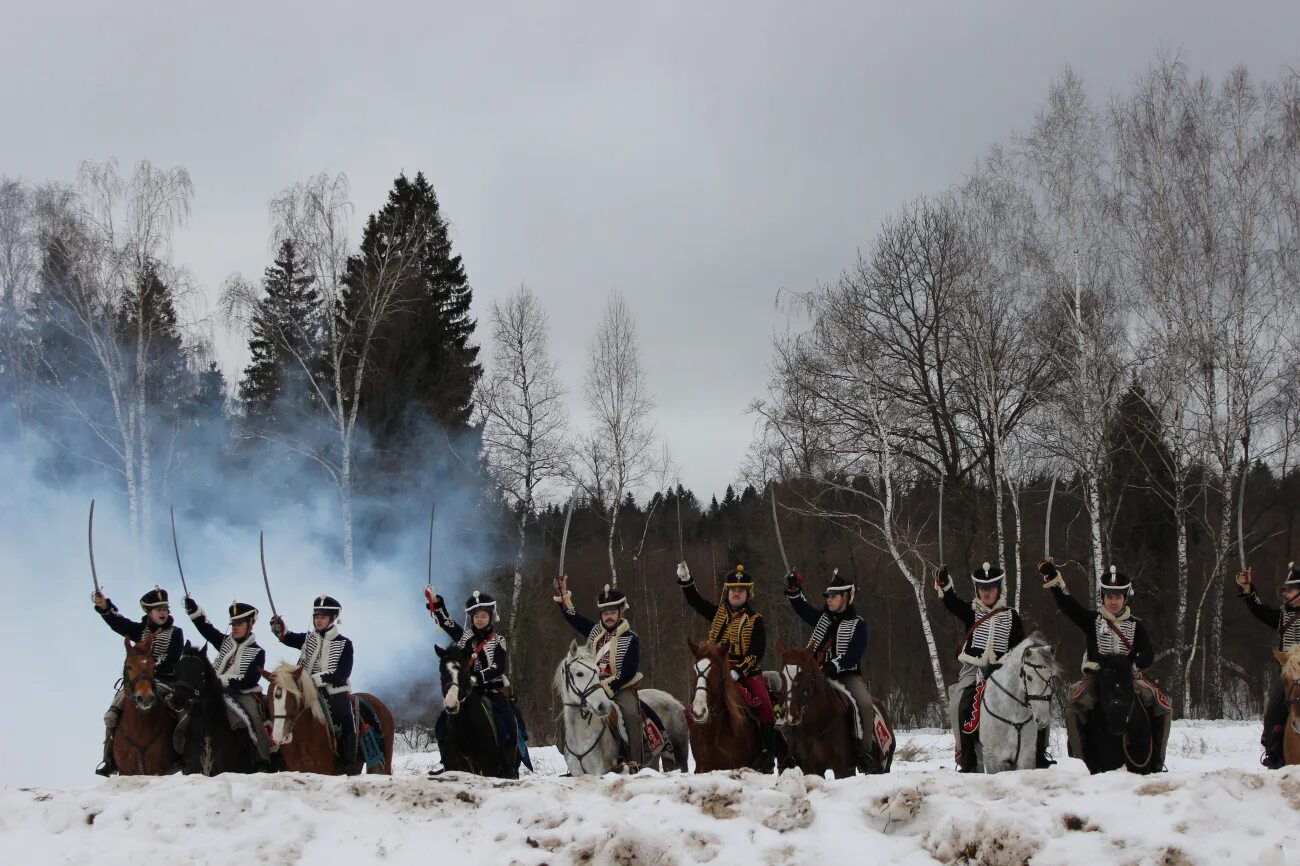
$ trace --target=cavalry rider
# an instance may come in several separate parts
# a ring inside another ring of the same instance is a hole
[[[333,597],[322,594],[314,600],[312,613],[313,629],[310,633],[289,632],[280,616],[274,616],[270,621],[271,630],[282,644],[301,651],[297,663],[311,679],[318,689],[324,691],[332,720],[339,726],[338,761],[341,769],[349,776],[358,773],[356,757],[357,729],[352,703],[349,679],[353,665],[353,643],[339,632],[338,625],[342,605]]]
[[[971,574],[976,596],[969,602],[958,596],[945,565],[936,574],[935,585],[947,610],[967,627],[956,657],[962,663],[957,681],[949,690],[949,702],[954,736],[957,742],[959,771],[964,773],[977,772],[976,737],[979,721],[976,697],[988,676],[999,667],[1005,654],[1025,639],[1024,626],[1018,611],[1008,606],[1004,597],[1004,571],[985,562]],[[1041,768],[1051,765],[1046,753],[1049,730],[1039,730],[1035,763]]]
[[[600,621],[595,624],[576,611],[567,583],[567,576],[559,576],[555,580],[556,594],[553,598],[559,605],[565,620],[585,639],[587,648],[597,660],[600,686],[619,708],[624,721],[628,772],[636,772],[644,763],[644,724],[636,689],[643,676],[639,671],[639,639],[626,618],[628,604],[625,594],[607,584],[597,598]]]
[[[180,657],[184,642],[182,631],[171,617],[167,591],[156,586],[141,597],[139,602],[144,615],[139,622],[123,617],[114,604],[98,590],[92,594],[92,602],[105,623],[115,632],[137,643],[143,640],[148,633],[153,635],[151,654],[155,661],[155,682],[162,684],[169,684],[174,674],[174,666]],[[104,718],[105,732],[103,760],[95,772],[102,776],[108,776],[116,770],[112,749],[113,736],[127,697],[125,687],[118,689]]]
[[[450,636],[456,645],[469,653],[468,664],[471,670],[470,682],[473,687],[481,690],[492,708],[502,743],[518,743],[518,731],[523,728],[522,718],[508,695],[510,659],[504,639],[496,632],[497,618],[497,603],[489,594],[475,590],[465,603],[466,624],[462,626],[449,615],[442,595],[434,595],[426,604],[440,628]],[[435,735],[441,751],[444,755],[445,717],[443,713],[435,723]],[[431,595],[431,589],[426,587],[426,597]]]
[[[1279,608],[1263,602],[1254,590],[1251,571],[1240,572],[1235,579],[1240,588],[1239,597],[1243,598],[1252,614],[1262,622],[1278,632],[1277,650],[1286,654],[1300,646],[1300,571],[1292,561],[1288,566],[1288,575],[1278,590],[1283,605]],[[1285,725],[1288,713],[1280,675],[1271,688],[1264,712],[1264,729],[1261,742],[1265,752],[1262,762],[1269,770],[1284,766],[1283,746]]]
[[[804,577],[794,570],[787,572],[785,594],[796,614],[814,629],[806,645],[820,662],[823,674],[846,688],[857,708],[862,734],[858,741],[858,769],[867,775],[878,770],[871,751],[875,714],[873,701],[861,672],[861,666],[868,644],[868,625],[853,607],[856,588],[852,581],[839,577],[839,569],[834,569],[830,583],[823,592],[825,607],[819,612],[806,600],[803,590]]]
[[[761,772],[771,772],[775,764],[775,717],[770,696],[764,680],[761,665],[765,647],[765,625],[761,617],[752,607],[753,579],[742,564],[724,576],[722,597],[715,605],[701,597],[685,562],[680,562],[677,568],[678,583],[688,604],[710,623],[707,635],[708,642],[725,644],[731,666],[731,675],[757,704],[755,708],[760,730],[760,752],[752,766]]]
[[[257,643],[252,630],[259,611],[251,604],[233,601],[229,607],[229,632],[224,634],[211,624],[205,612],[191,596],[185,596],[184,603],[187,613],[199,632],[218,652],[213,668],[221,684],[246,715],[256,745],[258,760],[265,766],[270,766],[272,747],[267,729],[259,677],[265,665],[266,652]]]
[[[1151,720],[1154,751],[1152,757],[1155,768],[1163,768],[1172,716],[1170,703],[1155,685],[1140,674],[1154,662],[1154,653],[1146,627],[1131,611],[1127,601],[1133,593],[1133,582],[1113,565],[1098,578],[1103,605],[1095,611],[1085,608],[1069,594],[1062,575],[1050,557],[1038,565],[1044,588],[1050,589],[1057,606],[1085,634],[1086,654],[1082,667],[1085,679],[1070,686],[1065,715],[1070,755],[1083,759],[1082,723],[1099,699],[1096,676],[1107,657],[1125,659],[1133,671],[1135,693]]]

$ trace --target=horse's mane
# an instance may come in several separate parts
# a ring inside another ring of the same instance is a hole
[[[1285,661],[1282,665],[1282,672],[1283,676],[1290,678],[1293,682],[1300,681],[1300,647],[1291,650]]]
[[[1003,659],[1003,667],[1023,664],[1025,654],[1032,649],[1040,651],[1044,658],[1045,663],[1049,666],[1053,675],[1058,675],[1060,671],[1053,649],[1040,632],[1035,631],[1010,650]]]
[[[289,663],[280,663],[271,675],[271,685],[281,687],[309,709],[314,719],[323,725],[327,724],[315,683],[309,676],[296,676],[301,669]]]

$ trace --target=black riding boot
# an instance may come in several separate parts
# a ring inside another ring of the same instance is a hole
[[[860,773],[868,775],[879,773],[879,768],[869,746],[860,745],[858,755],[857,768]]]
[[[1260,741],[1264,749],[1264,754],[1260,763],[1267,769],[1279,769],[1285,766],[1284,751],[1283,747],[1284,741],[1284,729],[1282,725],[1267,725]]]
[[[350,729],[346,729],[340,733],[338,763],[343,774],[351,776],[360,774],[357,758],[357,737],[355,731]]]
[[[962,773],[973,773],[978,772],[978,757],[976,751],[976,737],[963,731],[960,735],[960,750],[958,770]]]
[[[114,758],[112,745],[113,741],[112,734],[107,734],[104,739],[102,762],[94,771],[97,775],[105,777],[112,775],[117,769]]]
[[[753,769],[763,773],[771,773],[775,765],[775,742],[776,732],[774,724],[760,724],[759,730],[760,738],[760,751],[753,763]]]
[[[1047,754],[1047,750],[1050,738],[1050,728],[1038,729],[1037,735],[1036,748],[1036,768],[1041,769],[1046,769],[1058,763]]]

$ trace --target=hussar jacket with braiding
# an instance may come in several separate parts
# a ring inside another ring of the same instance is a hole
[[[340,634],[336,625],[332,625],[323,632],[314,630],[308,633],[286,631],[279,640],[284,644],[301,651],[297,664],[302,667],[308,676],[320,673],[327,693],[332,695],[350,692],[350,675],[353,665],[353,646],[351,640]]]
[[[509,654],[504,640],[491,626],[482,633],[464,627],[451,618],[439,596],[434,611],[435,619],[440,627],[452,638],[456,645],[469,651],[472,673],[485,690],[495,691],[509,686]]]
[[[115,605],[110,601],[106,610],[97,611],[106,624],[115,632],[136,642],[143,640],[146,634],[152,632],[154,636],[151,653],[156,663],[155,676],[167,682],[173,678],[175,664],[179,660],[184,644],[183,631],[174,625],[174,620],[170,615],[163,625],[159,626],[152,623],[147,614],[139,621],[130,620],[120,614]]]
[[[249,694],[260,692],[259,678],[265,663],[265,651],[257,643],[251,630],[241,642],[213,627],[200,607],[191,617],[192,622],[208,643],[219,649],[213,667],[223,686],[233,691]]]
[[[1276,631],[1278,635],[1278,650],[1287,653],[1300,646],[1300,607],[1275,607],[1263,602],[1253,589],[1249,592],[1239,594],[1245,601],[1250,611],[1256,618]]]
[[[1105,609],[1091,610],[1085,608],[1071,596],[1058,576],[1057,580],[1047,584],[1059,609],[1084,633],[1086,641],[1086,655],[1082,666],[1085,673],[1099,670],[1104,656],[1124,656],[1139,669],[1146,669],[1154,662],[1154,654],[1146,627],[1126,605],[1119,614],[1112,614]]]
[[[732,610],[724,597],[719,603],[710,602],[701,597],[692,578],[677,581],[683,590],[686,601],[695,611],[711,623],[706,637],[709,642],[725,644],[730,663],[742,678],[762,674],[761,662],[765,649],[765,626],[760,615],[747,603],[738,610]]]
[[[561,601],[560,605],[563,616],[573,629],[585,637],[586,646],[596,659],[599,668],[602,686],[609,695],[640,682],[643,676],[639,669],[639,638],[625,618],[620,620],[612,632],[601,623],[591,621]],[[565,602],[570,599],[566,592]]]
[[[960,620],[969,631],[969,635],[958,652],[958,660],[979,668],[997,666],[1008,651],[1024,640],[1025,635],[1023,621],[1016,610],[1007,606],[1001,597],[993,607],[986,607],[976,599],[969,601],[960,598],[956,593],[951,578],[942,589],[942,598],[945,608]]]
[[[798,616],[814,628],[806,646],[817,656],[833,667],[836,677],[860,673],[861,666],[868,644],[868,627],[866,621],[855,613],[851,605],[838,614],[825,610],[819,611],[808,602],[801,589],[793,593],[787,591],[786,596]]]

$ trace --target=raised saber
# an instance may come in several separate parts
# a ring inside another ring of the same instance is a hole
[[[939,562],[941,569],[945,564],[944,548],[943,515],[944,491],[944,479],[942,474],[939,479],[938,496],[938,544]]]
[[[431,504],[429,529],[427,585],[432,586],[432,569],[433,551],[434,525],[436,510],[436,501]]]
[[[684,562],[684,544],[681,517],[681,500],[683,491],[679,480],[676,493],[676,507],[677,529],[679,541],[679,561]]]
[[[1242,572],[1247,569],[1245,548],[1244,543],[1243,523],[1244,501],[1247,476],[1249,469],[1249,460],[1248,453],[1249,433],[1242,437],[1243,447],[1243,464],[1240,482],[1237,518],[1238,539],[1237,537],[1240,565]]]
[[[92,572],[92,578],[96,593],[102,594],[98,580],[93,547],[93,521],[94,515],[95,501],[93,498],[90,503],[88,529],[88,543],[90,567]]]
[[[179,551],[174,511],[174,507],[170,507],[171,519],[171,524],[174,549],[180,577],[186,598],[190,596],[184,574]]]
[[[777,542],[783,564],[788,575],[791,570],[783,543],[779,522],[775,494],[776,481],[772,483],[771,497],[771,510]]]
[[[559,559],[557,576],[565,576],[565,563],[567,548],[567,541],[576,500],[577,491],[576,487],[569,500],[563,529]]]
[[[1047,501],[1044,536],[1044,561],[1050,558],[1051,525],[1052,509],[1057,481],[1057,477],[1053,476],[1049,490],[1049,496]]]
[[[259,531],[259,552],[264,585],[272,611],[273,616],[278,618],[278,614],[271,594],[265,561],[264,548],[264,532]]]

